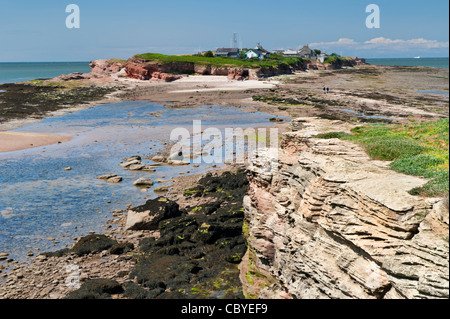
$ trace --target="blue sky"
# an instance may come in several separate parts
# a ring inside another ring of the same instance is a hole
[[[449,0],[431,0],[427,1],[409,0],[343,0],[337,1],[269,0],[229,0],[225,1],[209,0],[173,0],[169,1],[137,0],[119,1],[89,0],[27,0],[0,0],[0,62],[47,61],[86,61],[103,58],[128,58],[136,53],[155,52],[171,54],[196,53],[199,49],[204,50],[230,45],[233,33],[238,33],[243,47],[253,47],[260,41],[268,50],[296,48],[307,43],[316,48],[332,53],[370,58],[377,57],[449,57]],[[66,29],[66,6],[73,3],[79,6],[81,13],[81,29]],[[377,4],[381,11],[381,29],[368,29],[365,24],[367,16],[366,5]]]

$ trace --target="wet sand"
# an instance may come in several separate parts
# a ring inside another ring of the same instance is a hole
[[[11,132],[0,132],[0,153],[4,152],[8,152],[21,150],[38,147],[45,146],[53,144],[66,142],[70,141],[73,137],[62,135],[38,134],[33,133]]]

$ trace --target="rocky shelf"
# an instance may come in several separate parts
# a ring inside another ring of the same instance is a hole
[[[244,198],[246,219],[244,227],[249,248],[241,267],[241,277],[246,295],[261,298],[295,298],[306,299],[329,298],[395,299],[400,298],[449,298],[449,247],[448,238],[449,224],[448,201],[436,198],[424,198],[410,195],[408,191],[427,182],[423,179],[397,173],[389,169],[388,162],[370,160],[362,148],[355,144],[337,139],[326,140],[313,137],[320,133],[325,133],[331,130],[349,131],[348,125],[343,122],[305,118],[295,120],[292,125],[297,131],[284,134],[279,169],[268,172],[260,157],[249,167],[250,175],[249,195]]]

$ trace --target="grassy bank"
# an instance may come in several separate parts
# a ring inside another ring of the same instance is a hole
[[[162,63],[192,63],[202,65],[208,65],[218,67],[255,68],[262,68],[277,67],[283,64],[291,66],[302,64],[304,61],[300,58],[287,58],[280,55],[272,55],[271,58],[259,61],[251,61],[240,59],[236,59],[220,57],[212,57],[184,55],[180,56],[172,55],[167,55],[152,53],[148,53],[144,54],[140,54],[133,57],[151,62]]]
[[[370,125],[356,128],[352,130],[352,134],[337,132],[323,134],[316,136],[319,138],[339,138],[356,142],[363,146],[371,158],[379,160],[393,161],[389,166],[395,171],[406,174],[416,176],[420,176],[431,180],[427,184],[422,187],[411,190],[410,193],[414,195],[431,196],[448,196],[449,190],[449,118],[437,121],[420,123],[416,123],[405,125]]]

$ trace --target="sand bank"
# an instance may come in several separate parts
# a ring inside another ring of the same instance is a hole
[[[73,137],[61,135],[39,134],[32,133],[12,132],[0,132],[0,152],[5,152],[16,151],[31,148],[43,146],[70,141]]]

